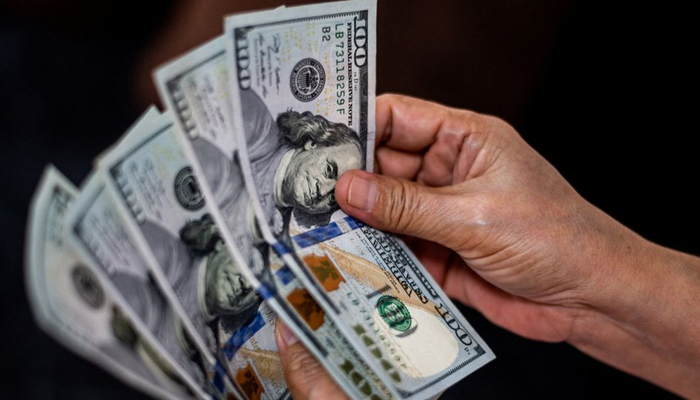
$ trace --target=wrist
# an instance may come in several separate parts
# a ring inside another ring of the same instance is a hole
[[[590,261],[594,263],[596,272],[591,277],[585,310],[578,313],[569,342],[580,350],[608,364],[682,395],[695,398],[700,396],[700,306],[700,259],[656,245],[638,236],[606,215],[607,219],[599,230],[599,244]]]

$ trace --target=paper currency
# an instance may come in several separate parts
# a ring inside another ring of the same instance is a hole
[[[177,304],[202,343],[201,347],[222,363],[242,393],[251,398],[260,395],[266,399],[283,399],[289,396],[279,362],[274,335],[275,317],[244,277],[238,264],[230,251],[231,245],[226,245],[211,215],[216,205],[209,204],[200,193],[198,182],[169,114],[164,114],[161,125],[149,131],[130,131],[130,146],[120,147],[105,157],[102,164],[107,173],[109,182],[123,207],[128,211],[132,236],[146,251],[146,258],[156,279],[169,297]]]
[[[492,359],[494,355],[463,318],[421,265],[397,239],[365,226],[340,212],[333,196],[337,178],[349,169],[371,167],[374,123],[375,2],[359,1],[287,9],[281,12],[227,17],[225,34],[229,45],[229,70],[235,74],[232,80],[233,115],[248,190],[256,200],[255,207],[264,237],[285,255],[285,261],[347,337],[399,391],[404,398],[433,396]]]
[[[96,267],[95,271],[116,290],[115,296],[121,304],[125,315],[136,329],[140,330],[146,342],[162,357],[170,360],[176,368],[176,374],[203,398],[211,398],[214,390],[209,384],[201,354],[192,346],[192,339],[184,329],[180,319],[151,277],[138,248],[129,235],[115,201],[106,187],[102,176],[98,173],[91,176],[69,214],[70,237],[75,247],[83,257]]]
[[[32,203],[29,222],[27,256],[27,285],[36,319],[46,332],[77,353],[102,367],[127,383],[155,397],[174,399],[188,399],[193,397],[189,390],[177,376],[172,373],[164,360],[139,338],[137,331],[129,327],[129,322],[119,304],[112,296],[112,292],[105,288],[110,284],[101,279],[74,250],[67,239],[66,215],[78,192],[54,167],[47,167]]]
[[[185,374],[198,385],[199,390],[219,398],[227,398],[233,388],[224,375],[198,346],[196,334],[183,322],[182,315],[174,308],[175,304],[163,294],[163,289],[154,280],[153,272],[149,267],[143,251],[129,232],[127,215],[120,209],[115,197],[105,184],[105,175],[98,170],[93,172],[77,201],[69,220],[72,228],[70,234],[76,247],[86,258],[91,259],[114,285],[131,308],[133,315],[149,332],[169,357],[174,359]],[[163,117],[151,106],[130,129],[130,131],[148,131],[159,124]],[[99,157],[105,157],[113,151],[131,146],[132,137],[125,135],[111,148],[110,153],[102,153]]]
[[[220,398],[226,398],[230,393],[240,397],[215,360],[200,346],[197,334],[189,325],[185,324],[181,313],[177,309],[178,304],[163,294],[170,288],[160,286],[155,282],[153,269],[149,267],[144,249],[140,248],[136,239],[129,230],[129,214],[120,208],[113,192],[106,188],[103,174],[98,170],[90,179],[78,201],[75,217],[71,222],[77,224],[73,237],[76,241],[78,249],[83,251],[104,269],[111,269],[110,273],[117,271],[111,278],[115,279],[116,286],[128,300],[147,326],[171,355],[177,357],[180,364],[210,394]],[[149,108],[128,132],[148,132],[159,127],[164,118],[153,108]],[[102,153],[100,157],[107,157],[114,152],[131,148],[136,135],[125,135],[106,153]]]
[[[352,168],[372,169],[374,150],[374,96],[376,47],[376,2],[363,0],[270,10],[228,17],[224,34],[162,67],[154,75],[167,112],[161,116],[152,106],[118,142],[97,157],[95,171],[79,195],[58,173],[48,172],[33,208],[27,257],[28,283],[38,320],[60,340],[128,382],[154,396],[168,398],[232,398],[276,400],[289,399],[274,336],[274,324],[280,316],[352,399],[423,399],[436,397],[445,389],[495,357],[401,240],[352,219],[339,210],[333,195],[338,177]]]
[[[300,284],[270,249],[259,233],[248,194],[245,188],[230,121],[230,100],[228,92],[228,79],[223,38],[218,38],[159,69],[156,74],[157,84],[165,104],[177,114],[175,119],[189,141],[192,158],[197,161],[194,170],[200,172],[202,191],[206,198],[211,198],[218,206],[212,217],[225,228],[223,233],[227,240],[235,244],[244,260],[243,265],[251,268],[255,276],[251,280],[257,288],[268,294],[268,303],[294,329],[299,329],[298,336],[324,364],[336,381],[354,398],[398,398],[367,365],[352,346],[342,335]]]

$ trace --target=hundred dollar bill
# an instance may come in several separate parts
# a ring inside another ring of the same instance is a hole
[[[297,334],[326,367],[339,384],[354,398],[385,399],[398,397],[368,366],[350,343],[346,340],[289,270],[269,247],[259,233],[238,160],[234,137],[230,121],[231,104],[228,92],[228,74],[223,36],[162,67],[155,74],[159,90],[165,104],[176,114],[175,120],[189,143],[187,150],[195,162],[194,169],[201,178],[200,185],[205,198],[209,198],[219,207],[212,212],[213,218],[223,229],[224,240],[235,244],[243,259],[242,268],[252,270],[254,276],[250,278],[254,287],[261,288],[271,306],[292,328],[300,330]]]
[[[113,296],[114,290],[109,283],[102,280],[74,250],[67,239],[67,230],[66,216],[78,193],[71,183],[52,167],[48,167],[45,171],[31,207],[28,230],[27,263],[26,275],[28,291],[37,322],[49,334],[75,352],[98,365],[132,386],[154,397],[173,399],[190,399],[194,396],[170,365],[142,338]]]
[[[275,314],[265,304],[245,278],[230,251],[233,245],[225,243],[211,215],[217,204],[211,204],[202,196],[192,163],[183,151],[183,146],[170,114],[165,113],[158,126],[150,130],[134,130],[130,132],[129,146],[121,146],[104,158],[101,166],[107,174],[109,183],[129,219],[129,226],[133,239],[144,251],[145,259],[165,293],[179,308],[206,352],[219,361],[242,395],[252,399],[259,398],[276,400],[289,398],[277,351],[274,333]]]
[[[97,170],[88,178],[67,218],[70,230],[70,239],[80,254],[94,266],[99,275],[116,289],[126,316],[139,328],[157,352],[173,361],[185,381],[204,398],[220,397],[211,383],[213,376],[208,376],[204,356],[194,347],[192,338],[185,329],[181,319],[154,281],[146,266],[141,252],[130,236],[124,219],[112,194],[106,186],[103,175]]]
[[[227,398],[230,393],[237,397],[241,397],[227,377],[224,370],[216,363],[216,359],[209,355],[206,350],[199,345],[197,333],[187,324],[182,321],[182,315],[177,315],[174,320],[179,325],[178,330],[182,331],[179,336],[183,336],[188,340],[187,351],[202,370],[204,379],[208,382],[207,388],[215,397]],[[103,189],[104,183],[102,174],[93,179],[101,183],[93,183],[94,188],[99,188],[101,196],[109,199],[109,209],[111,218],[118,219],[119,226],[115,221],[110,221],[112,229],[128,232],[128,219],[113,210],[120,210],[114,200],[113,194]],[[132,126],[127,132],[149,132],[159,126],[165,118],[152,105]],[[103,152],[98,161],[121,148],[131,148],[135,139],[133,135],[122,135],[116,144],[112,146],[108,152]],[[143,253],[134,253],[128,262],[135,268],[141,268],[144,274],[149,276],[149,280],[153,279]],[[105,245],[112,250],[127,246],[123,243],[114,244],[113,234]],[[163,287],[159,288],[158,283],[149,282],[150,290],[158,292],[158,296],[163,297]],[[165,299],[168,303],[167,307],[174,313],[178,313],[177,304],[166,296]],[[123,241],[133,243],[133,238],[123,238]],[[172,347],[173,343],[167,342]]]
[[[406,398],[425,398],[435,395],[494,358],[493,354],[410,251],[397,239],[359,223],[339,210],[334,198],[335,183],[343,172],[357,168],[372,169],[374,126],[375,2],[355,1],[286,9],[276,13],[265,13],[227,18],[225,33],[228,45],[234,122],[246,184],[252,197],[263,235],[284,257],[285,262],[343,332],[374,367]]]

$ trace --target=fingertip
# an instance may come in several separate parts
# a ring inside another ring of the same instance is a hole
[[[275,325],[275,337],[278,350],[281,356],[283,356],[286,350],[286,345],[283,340],[281,336],[281,331],[283,322],[278,318],[277,319]]]
[[[279,319],[278,319],[276,323],[275,330],[275,336],[279,352],[282,357],[286,354],[288,347],[298,342],[298,338],[286,324]]]
[[[341,208],[344,208],[347,204],[347,199],[349,192],[349,187],[355,172],[355,170],[350,170],[341,175],[336,184],[335,191],[335,195],[336,201]]]
[[[339,179],[336,185],[335,193],[336,201],[341,208],[350,214],[355,207],[350,204],[351,188],[353,181],[357,178],[368,180],[372,180],[375,174],[361,170],[350,170],[343,174]]]

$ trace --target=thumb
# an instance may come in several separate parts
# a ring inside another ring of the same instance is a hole
[[[454,235],[449,235],[466,216],[462,211],[457,197],[448,195],[449,188],[435,188],[422,185],[409,181],[371,173],[360,170],[352,170],[342,175],[336,186],[336,201],[346,213],[378,229],[421,238],[436,242],[454,249]]]
[[[292,331],[278,319],[276,325],[276,338],[283,370],[292,398],[296,400],[347,400],[348,398],[327,372],[319,361],[300,343]]]

